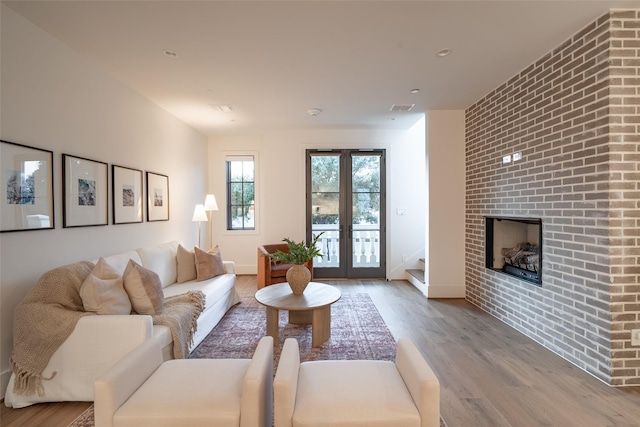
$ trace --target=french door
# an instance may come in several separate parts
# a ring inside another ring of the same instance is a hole
[[[385,207],[385,150],[307,150],[306,174],[307,212],[307,239],[310,240],[322,232],[319,243],[323,256],[314,259],[314,278],[382,278],[386,276],[385,226],[386,222]]]

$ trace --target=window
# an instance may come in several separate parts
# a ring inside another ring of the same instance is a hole
[[[227,201],[227,230],[255,230],[255,164],[253,156],[227,156],[226,161]]]

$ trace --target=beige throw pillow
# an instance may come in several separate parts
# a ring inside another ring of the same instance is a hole
[[[139,314],[152,315],[159,314],[163,311],[164,297],[159,276],[154,272],[141,266],[131,259],[126,268],[123,276],[124,282],[124,288],[128,295],[134,311]]]
[[[193,280],[196,280],[197,276],[196,266],[195,259],[195,252],[186,250],[182,245],[179,245],[177,251],[177,283],[182,283]]]
[[[194,249],[195,253],[197,277],[196,281],[201,281],[221,275],[225,273],[224,267],[218,245],[206,252],[196,247]]]
[[[93,312],[100,315],[128,315],[131,311],[131,304],[128,296],[123,286],[123,280],[116,270],[112,267],[102,258],[100,258],[91,273],[85,280],[82,285],[80,290],[80,294],[85,311],[89,312]]]

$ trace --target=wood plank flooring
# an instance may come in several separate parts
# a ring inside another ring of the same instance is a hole
[[[359,280],[322,280],[340,288],[343,293],[368,292],[396,340],[406,335],[414,340],[440,379],[441,385],[441,414],[449,427],[538,427],[542,426],[565,427],[623,427],[640,426],[640,387],[626,388],[611,388],[523,335],[462,299],[448,300],[428,300],[407,281]],[[2,406],[0,413],[0,425],[4,427],[23,426],[66,426],[90,404],[80,402],[70,403],[40,404],[27,408],[15,410]],[[255,276],[239,276],[237,283],[243,293],[257,289]]]

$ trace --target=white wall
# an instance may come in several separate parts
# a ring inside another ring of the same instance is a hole
[[[424,236],[425,200],[426,190],[424,156],[424,124],[422,120],[409,131],[334,130],[303,130],[269,131],[252,135],[224,135],[211,138],[209,144],[210,166],[209,188],[215,194],[220,206],[224,206],[226,196],[225,187],[225,156],[233,154],[252,154],[257,156],[257,193],[258,223],[256,232],[227,231],[224,208],[214,213],[214,243],[220,245],[224,258],[235,260],[238,274],[256,274],[256,251],[259,244],[280,242],[285,236],[299,241],[305,239],[305,150],[320,148],[347,149],[386,148],[387,172],[387,279],[404,279],[404,269],[417,267],[419,258],[424,256],[424,240],[415,236]],[[406,215],[396,216],[396,207],[405,207]],[[402,263],[402,254],[407,255],[407,261]]]
[[[465,274],[464,270],[465,242],[465,150],[464,111],[441,111],[428,111],[426,123],[428,198],[428,211],[426,241],[426,267],[425,277],[429,298],[465,298]]]
[[[70,49],[5,7],[1,5],[1,90],[0,135],[1,139],[54,151],[54,175],[55,229],[6,233],[0,234],[0,357],[1,389],[3,397],[9,375],[9,360],[12,348],[14,308],[34,285],[41,274],[52,268],[79,260],[88,260],[130,249],[175,239],[183,240],[186,245],[193,245],[197,239],[197,225],[191,221],[194,205],[204,201],[207,176],[207,142],[206,138],[85,60]],[[62,229],[61,160],[62,153],[169,175],[170,189],[170,221],[162,222]]]

